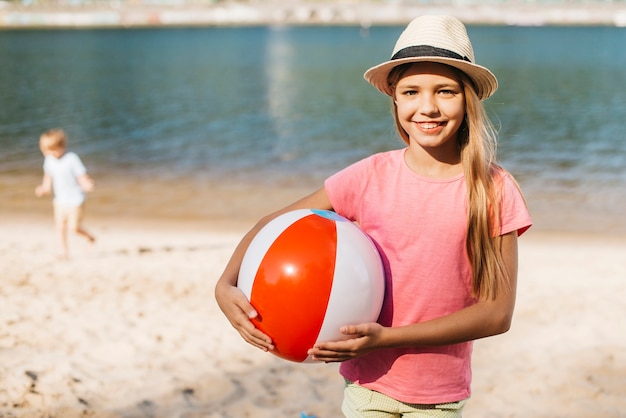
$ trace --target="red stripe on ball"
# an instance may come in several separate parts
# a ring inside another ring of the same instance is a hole
[[[272,338],[275,345],[274,354],[285,359],[300,362],[307,358],[307,350],[314,346],[323,323],[334,277],[337,245],[337,235],[335,221],[312,214],[296,221],[283,231],[272,244],[266,253],[257,271],[251,293],[251,302],[260,315],[253,320],[255,326]]]

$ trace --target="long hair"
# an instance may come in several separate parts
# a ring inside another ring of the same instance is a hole
[[[454,71],[463,90],[465,99],[465,119],[458,131],[457,138],[458,149],[467,187],[468,203],[468,216],[466,242],[466,249],[472,270],[472,292],[474,296],[489,299],[495,298],[500,286],[510,287],[510,278],[503,259],[501,248],[501,237],[499,233],[499,201],[498,172],[504,170],[496,164],[496,152],[497,138],[495,130],[486,112],[483,104],[476,94],[471,80],[462,72],[451,67]],[[394,68],[389,74],[388,81],[394,92],[398,82],[412,64],[408,63]],[[392,96],[392,107],[396,128],[403,141],[409,146],[410,140],[408,134],[401,126],[398,116],[397,107]]]

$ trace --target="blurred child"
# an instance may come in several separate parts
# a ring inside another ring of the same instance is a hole
[[[63,259],[68,258],[67,231],[68,227],[75,233],[84,237],[91,243],[95,242],[95,238],[82,227],[82,220],[85,197],[85,193],[93,190],[94,182],[87,174],[86,169],[77,154],[67,151],[67,137],[63,129],[51,129],[41,134],[39,143],[40,149],[45,158],[43,167],[44,171],[42,183],[36,187],[35,192],[37,198],[54,192],[54,198],[53,202],[55,223],[61,247],[60,248],[59,257]]]

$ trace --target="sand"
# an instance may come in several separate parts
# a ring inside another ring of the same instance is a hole
[[[93,219],[87,224],[99,240],[93,248],[76,238],[70,241],[71,259],[64,261],[55,260],[55,238],[51,219],[13,216],[0,219],[2,235],[0,249],[0,417],[210,417],[299,418],[303,414],[320,418],[341,417],[342,381],[334,364],[296,364],[254,349],[243,342],[219,310],[213,297],[213,287],[236,244],[250,224],[243,223],[227,226],[204,223],[117,222],[113,219]],[[531,230],[520,241],[519,295],[513,327],[507,334],[475,342],[473,394],[464,416],[470,418],[503,417],[626,417],[626,238],[564,235]]]

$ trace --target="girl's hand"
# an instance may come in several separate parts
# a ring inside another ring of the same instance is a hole
[[[342,362],[362,355],[381,347],[381,345],[386,328],[377,323],[367,323],[363,324],[345,326],[340,329],[342,334],[352,336],[349,339],[340,341],[318,343],[312,348],[307,353],[312,356],[313,360],[327,362]]]
[[[247,299],[244,294],[238,287],[225,283],[218,283],[215,289],[215,295],[219,306],[231,324],[239,333],[246,342],[264,351],[270,351],[274,349],[271,338],[256,328],[250,320],[257,316],[257,312]]]
[[[332,206],[323,187],[315,192],[280,210],[262,218],[242,239],[235,250],[215,287],[215,296],[219,306],[231,324],[240,334],[244,340],[252,345],[265,351],[271,351],[275,348],[270,337],[256,328],[250,319],[256,317],[257,313],[244,294],[236,285],[241,264],[247,249],[256,234],[275,217],[292,210],[308,208],[331,210]]]

